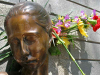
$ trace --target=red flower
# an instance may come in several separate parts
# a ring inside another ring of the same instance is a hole
[[[97,20],[98,18],[98,16],[96,15],[92,17],[94,18],[92,19]]]
[[[61,32],[58,32],[58,29],[54,28],[52,29],[55,31],[58,36],[59,36]],[[56,38],[54,34],[51,35],[53,36],[51,37]]]
[[[96,32],[100,27],[100,18],[97,19],[97,24],[95,26],[91,26],[93,27],[93,31]]]

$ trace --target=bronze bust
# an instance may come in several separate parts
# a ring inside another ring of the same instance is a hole
[[[51,22],[50,18],[48,14],[44,8],[38,4],[33,2],[23,2],[16,5],[12,8],[11,9],[8,14],[5,20],[4,26],[8,37],[8,41],[11,47],[12,52],[15,60],[23,67],[21,74],[22,75],[48,75],[48,48],[50,47],[52,39],[52,31]]]

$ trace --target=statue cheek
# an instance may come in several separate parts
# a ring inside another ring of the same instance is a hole
[[[21,50],[15,50],[17,51],[13,50],[13,55],[15,60],[17,61],[21,61],[21,56],[22,58],[20,51]]]
[[[37,60],[38,60],[40,64],[44,62],[45,59],[47,54],[45,48],[40,49],[42,50],[38,50],[40,51],[36,53]]]
[[[15,60],[19,62],[20,60],[21,62],[21,56],[22,58],[21,53],[21,52],[19,48],[17,46],[17,48],[13,45],[9,45],[11,46],[11,50]]]

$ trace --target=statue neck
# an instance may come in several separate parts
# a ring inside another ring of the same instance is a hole
[[[27,69],[23,69],[22,71],[22,75],[48,75],[48,57],[47,55],[46,59],[42,65],[34,72],[35,71],[27,72],[28,70]]]

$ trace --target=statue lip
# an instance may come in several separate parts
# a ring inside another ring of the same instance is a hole
[[[35,57],[28,57],[28,60],[25,62],[29,64],[33,63],[37,63],[37,58]]]

